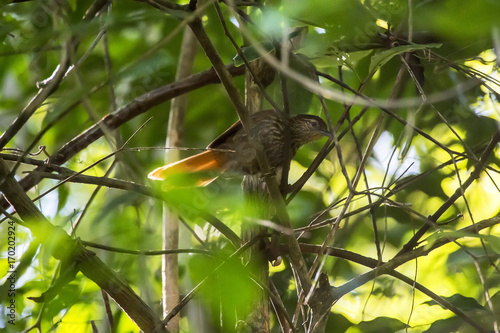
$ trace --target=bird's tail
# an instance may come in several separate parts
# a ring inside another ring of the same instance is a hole
[[[205,186],[214,181],[225,168],[224,165],[224,154],[220,152],[209,150],[203,152],[176,162],[165,165],[154,170],[148,174],[148,178],[155,180],[171,180],[175,187]]]

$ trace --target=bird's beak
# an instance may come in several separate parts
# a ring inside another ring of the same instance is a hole
[[[325,136],[329,138],[329,139],[332,138],[333,138],[333,137],[332,133],[331,133],[327,131],[321,131],[320,133],[323,135],[321,136]]]
[[[326,136],[327,137],[330,139],[334,136],[329,132],[325,130],[317,130],[313,135],[310,142],[319,140]]]

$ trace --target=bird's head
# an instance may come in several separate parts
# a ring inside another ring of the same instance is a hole
[[[327,125],[320,117],[312,115],[298,115],[290,119],[290,130],[291,138],[292,142],[300,146],[320,139],[325,136],[330,137],[332,136],[328,129]]]

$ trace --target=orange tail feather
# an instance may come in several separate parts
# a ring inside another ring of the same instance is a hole
[[[176,162],[165,165],[154,170],[149,173],[148,178],[155,180],[166,180],[170,177],[177,175],[184,174],[201,173],[209,171],[224,171],[224,163],[223,156],[220,152],[216,152],[209,150],[201,153],[181,160]],[[205,186],[217,178],[217,176],[213,177],[207,177],[200,177],[196,185],[197,186]]]

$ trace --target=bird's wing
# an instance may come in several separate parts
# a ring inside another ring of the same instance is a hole
[[[230,127],[218,137],[209,144],[206,148],[221,148],[224,144],[231,145],[236,134],[240,132],[242,136],[246,134],[243,133],[243,128],[241,122],[237,121]],[[254,123],[259,123],[264,120],[264,121],[270,118],[276,118],[276,111],[272,110],[263,110],[265,111],[260,111],[252,115],[252,119]],[[222,148],[228,148],[227,146]]]
[[[223,144],[228,143],[232,140],[235,134],[242,130],[242,125],[240,121],[238,121],[235,123],[224,132],[211,142],[207,147],[208,149],[220,148]]]

